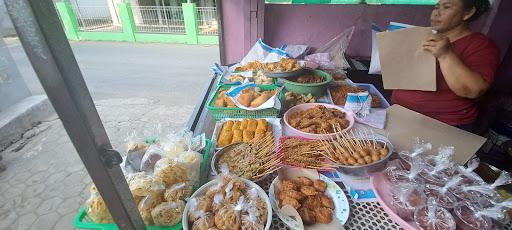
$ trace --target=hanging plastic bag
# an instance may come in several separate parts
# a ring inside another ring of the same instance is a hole
[[[164,154],[164,152],[159,146],[155,145],[150,145],[147,149],[141,161],[140,168],[141,171],[148,172],[153,172],[155,163],[162,158]]]
[[[354,27],[350,27],[335,37],[329,42],[325,45],[317,50],[313,56],[309,55],[305,57],[305,60],[315,62],[319,64],[321,69],[347,69],[351,67],[345,58],[345,52],[348,47],[354,31]],[[316,58],[321,57],[321,60]],[[325,54],[328,54],[328,58],[327,57]],[[329,60],[326,62],[327,59]]]

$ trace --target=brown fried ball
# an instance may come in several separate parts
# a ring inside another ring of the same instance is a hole
[[[316,223],[316,220],[314,212],[307,208],[303,208],[305,207],[298,209],[298,212],[301,218],[304,225],[312,225]]]
[[[313,196],[317,194],[318,194],[318,192],[314,187],[310,186],[302,186],[300,189],[301,192],[307,196]]]
[[[333,219],[332,214],[333,216],[333,212],[331,209],[322,207],[323,208],[318,208],[314,210],[315,218],[317,222],[323,224],[327,224],[331,223]]]
[[[300,184],[300,185],[305,186],[309,186],[313,185],[313,181],[310,179],[306,177],[302,176],[298,177],[297,179]]]
[[[298,184],[291,180],[283,180],[281,183],[281,190],[297,190],[298,186]]]
[[[335,206],[333,200],[329,197],[323,194],[319,194],[321,195],[317,195],[319,196],[323,207],[329,208],[331,209],[335,209]]]
[[[313,186],[316,190],[322,193],[326,191],[327,186],[326,182],[323,181],[319,179],[318,179],[314,181]]]
[[[281,191],[279,195],[280,198],[283,199],[283,197],[290,197],[300,201],[304,199],[306,196],[302,193],[298,191],[292,190],[283,190],[285,191]]]
[[[301,204],[295,199],[291,197],[284,197],[284,200],[283,198],[281,204],[282,206],[289,205],[291,206],[295,209],[299,209],[301,206]]]

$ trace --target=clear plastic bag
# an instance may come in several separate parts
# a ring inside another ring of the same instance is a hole
[[[190,196],[192,192],[192,187],[193,186],[188,183],[183,182],[170,186],[172,187],[167,188],[164,194],[164,199],[169,202],[181,200],[184,200]]]
[[[164,154],[164,152],[159,146],[155,145],[150,145],[147,149],[141,161],[140,168],[141,171],[148,172],[153,172],[155,163],[162,158]]]
[[[192,230],[209,230],[215,226],[214,217],[212,214],[202,214],[198,219],[193,222],[192,226]]]
[[[151,193],[152,189],[153,179],[151,175],[143,172],[137,172],[139,173],[130,174],[127,178],[127,180],[130,190],[134,196],[147,196]]]
[[[181,220],[185,206],[185,202],[180,200],[173,202],[164,202],[159,204],[151,211],[151,215],[155,225],[160,226],[172,226],[178,224]]]
[[[104,201],[100,195],[96,192],[93,193],[92,192],[90,198],[86,201],[86,205],[85,203],[86,209],[87,217],[91,219],[94,223],[103,224],[110,223],[114,223],[113,219]]]
[[[155,164],[154,171],[154,180],[163,183],[167,186],[165,187],[171,186],[178,183],[186,182],[188,181],[188,177],[186,168],[180,163],[173,159],[167,158],[162,158]]]
[[[242,196],[235,205],[227,205],[223,207],[216,213],[214,218],[215,224],[216,227],[221,230],[238,229],[240,229],[241,225],[241,212],[243,207],[245,203],[245,198]]]
[[[416,209],[424,205],[426,200],[425,195],[421,188],[419,188],[417,184],[411,183],[405,183],[394,186],[391,190],[392,198],[392,202],[391,202],[395,209],[397,214],[405,220],[413,220],[414,212]]]
[[[450,212],[443,208],[438,206],[433,198],[428,198],[427,205],[415,211],[414,219],[420,230],[435,230],[442,229],[451,230],[455,230],[456,226],[455,221]]]
[[[162,193],[158,192],[154,192],[149,195],[143,198],[140,202],[138,206],[139,213],[140,213],[145,225],[153,225],[154,223],[151,212],[156,206],[163,202],[163,197]]]
[[[315,54],[306,56],[305,59],[307,61],[312,61],[318,63],[322,69],[347,69],[351,67],[345,58],[345,52],[349,45],[355,28],[351,27],[339,34],[326,44],[315,52]],[[328,57],[324,55],[328,53]]]

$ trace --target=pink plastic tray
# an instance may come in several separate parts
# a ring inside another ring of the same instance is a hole
[[[381,206],[391,219],[395,221],[401,227],[406,230],[416,230],[417,228],[415,223],[406,221],[397,215],[394,208],[391,204],[391,192],[390,194],[391,185],[383,173],[375,173],[377,174],[372,174],[370,180],[377,199]]]

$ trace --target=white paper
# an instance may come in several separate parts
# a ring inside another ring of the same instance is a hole
[[[387,110],[382,108],[372,108],[369,114],[364,117],[355,117],[356,121],[379,129],[384,129],[386,121],[387,114]]]

